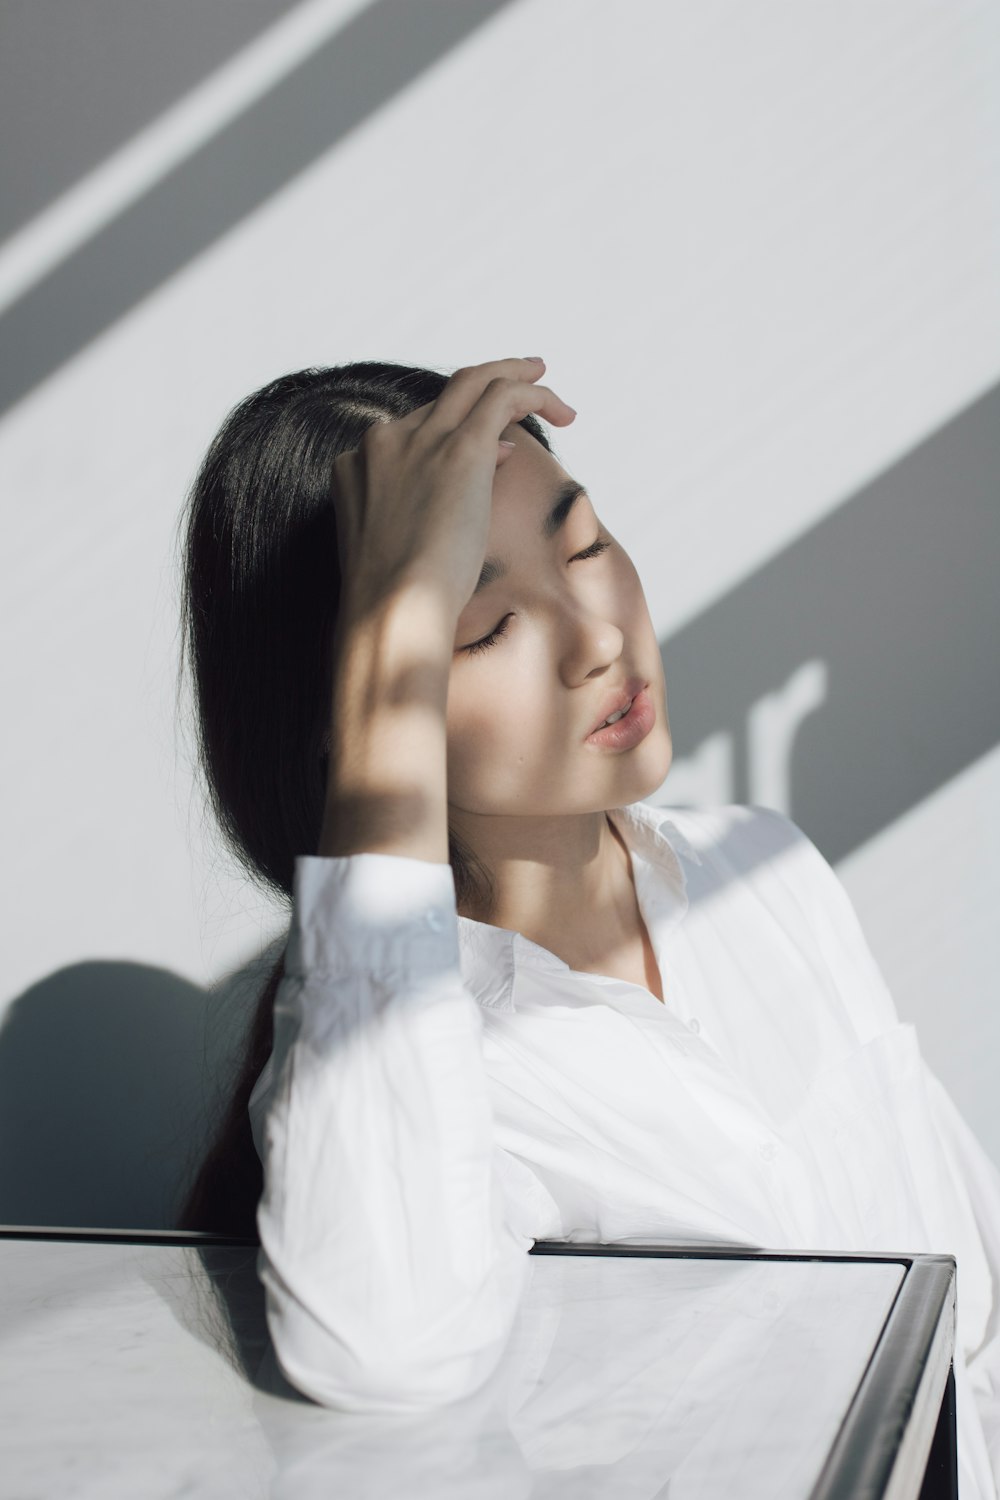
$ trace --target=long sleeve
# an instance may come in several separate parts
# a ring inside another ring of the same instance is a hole
[[[250,1101],[251,1121],[265,1170],[258,1216],[268,1324],[278,1363],[293,1386],[324,1405],[348,1411],[412,1412],[441,1405],[473,1392],[490,1376],[503,1351],[527,1274],[532,1235],[517,1223],[516,1173],[528,1170],[514,1160],[499,1163],[482,1052],[482,1018],[460,977],[453,879],[449,867],[390,855],[361,854],[342,858],[302,856],[296,862],[292,918],[284,976],[276,997],[274,1050]]]

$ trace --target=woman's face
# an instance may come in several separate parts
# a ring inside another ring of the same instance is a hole
[[[457,810],[472,815],[542,816],[586,813],[618,807],[649,795],[666,778],[672,751],[660,652],[641,586],[631,560],[599,520],[588,494],[526,430],[515,424],[503,433],[517,445],[496,472],[487,559],[482,583],[460,614],[449,682],[447,715],[449,803]],[[595,733],[597,725],[632,701],[620,722]]]

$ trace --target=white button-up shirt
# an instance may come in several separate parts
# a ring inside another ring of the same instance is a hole
[[[659,809],[640,803],[610,814],[630,850],[636,893],[662,976],[664,1003],[639,984],[578,971],[523,935],[457,916],[450,867],[386,854],[298,858],[285,974],[275,1002],[275,1048],[249,1103],[254,1135],[265,1166],[260,1264],[274,1349],[290,1381],[320,1402],[346,1410],[412,1411],[474,1391],[498,1364],[526,1277],[526,1252],[535,1241],[721,1243],[776,1249],[954,1253],[959,1265],[957,1376],[963,1496],[995,1496],[1000,1457],[1000,1176],[921,1057],[912,1025],[901,1024],[843,887],[814,844],[785,816],[760,808]]]

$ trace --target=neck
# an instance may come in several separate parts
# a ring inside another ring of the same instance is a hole
[[[489,907],[466,903],[461,914],[524,934],[577,969],[606,968],[609,958],[634,941],[641,922],[627,847],[603,811],[579,815],[521,818],[453,814],[454,829],[489,876],[494,895]]]

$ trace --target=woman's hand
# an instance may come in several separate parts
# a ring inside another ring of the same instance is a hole
[[[532,411],[560,426],[572,421],[576,413],[549,389],[536,383],[545,368],[542,360],[510,359],[458,370],[435,401],[401,419],[372,426],[358,449],[335,460],[333,480],[341,569],[341,601],[335,641],[325,814],[317,853],[333,857],[376,851],[442,862],[448,859],[446,705],[456,622],[478,579],[488,540],[494,471],[513,450],[499,442],[502,431]]]
[[[335,460],[333,482],[341,565],[341,621],[349,627],[396,594],[429,587],[455,622],[475,588],[487,545],[494,471],[513,450],[499,441],[502,431],[531,412],[560,427],[573,421],[576,412],[549,389],[536,383],[546,367],[541,359],[512,359],[484,363],[455,371],[437,400],[400,419],[371,426],[358,449]]]

